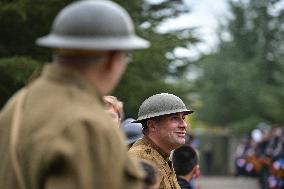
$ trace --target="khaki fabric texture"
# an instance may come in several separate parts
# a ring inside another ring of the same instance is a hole
[[[176,175],[173,168],[172,163],[169,158],[169,155],[164,152],[146,136],[145,136],[141,139],[140,139],[134,143],[132,147],[129,149],[128,153],[139,158],[144,159],[150,161],[155,164],[158,169],[159,173],[161,177],[160,189],[180,189],[180,187],[177,181]]]
[[[25,184],[28,189],[110,189],[141,189],[143,184],[143,173],[140,168],[138,162],[128,156],[124,136],[114,124],[104,108],[94,86],[77,73],[72,72],[61,69],[58,65],[52,64],[45,67],[41,77],[39,78],[27,88],[27,94],[23,104],[22,120],[20,124],[18,143],[16,150],[24,179]],[[9,152],[9,142],[11,121],[15,106],[15,100],[19,97],[17,92],[8,102],[0,114],[0,189],[19,189],[11,164],[11,158]]]

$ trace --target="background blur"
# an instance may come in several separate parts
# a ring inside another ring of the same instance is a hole
[[[282,128],[284,120],[284,24],[284,0],[241,0],[223,1],[226,5],[226,14],[218,15],[218,18],[197,16],[191,18],[192,10],[197,6],[199,1],[165,0],[115,0],[120,4],[125,7],[133,18],[139,34],[152,42],[151,49],[134,52],[133,62],[128,66],[128,70],[113,95],[117,96],[124,104],[126,117],[136,117],[139,106],[144,99],[156,93],[164,92],[173,93],[185,100],[187,106],[196,111],[189,120],[195,140],[195,144],[199,150],[201,155],[202,170],[204,174],[227,175],[235,174],[234,164],[236,148],[244,136],[249,136],[259,123],[264,123],[271,126],[276,124]],[[51,61],[51,51],[35,46],[35,39],[48,33],[55,15],[62,8],[72,0],[50,0],[46,1],[30,0],[0,0],[0,108],[4,105],[9,97],[27,82],[32,73],[39,69],[47,62]],[[209,24],[214,20],[217,24],[211,32],[204,32],[203,27],[214,26]],[[214,31],[214,40],[210,42],[212,31]],[[195,23],[194,27],[191,23]]]

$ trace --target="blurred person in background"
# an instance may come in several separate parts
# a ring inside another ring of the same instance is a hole
[[[284,188],[284,157],[281,152],[282,147],[284,139],[283,132],[283,128],[276,124],[271,127],[266,124],[261,123],[250,133],[250,137],[246,137],[239,145],[237,149],[237,156],[236,163],[237,171],[238,175],[243,176],[250,176],[258,178],[262,189],[280,189]]]
[[[173,159],[172,159],[175,172],[176,172],[178,182],[181,188],[182,189],[193,189],[194,187],[192,183],[192,179],[198,176],[200,172],[199,167],[199,162],[197,153],[195,149],[190,146],[186,145],[184,145],[174,150],[173,155]]]
[[[127,144],[129,148],[139,139],[143,137],[142,124],[140,123],[134,123],[136,120],[132,118],[128,118],[122,122],[121,127],[121,128],[125,134],[127,138]]]
[[[108,96],[103,96],[103,100],[106,106],[106,108],[110,115],[113,119],[117,126],[120,127],[122,118],[123,118],[123,103],[116,98],[118,97],[112,96],[106,95]]]

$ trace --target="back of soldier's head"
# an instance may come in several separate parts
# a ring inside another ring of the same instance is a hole
[[[182,176],[186,175],[191,172],[196,165],[198,165],[198,157],[195,149],[187,145],[185,145],[176,149],[173,153],[173,163],[175,171],[177,175],[182,175]]]
[[[52,63],[56,63],[55,68],[58,64],[60,69],[71,70],[81,74],[79,75],[86,78],[96,87],[97,91],[100,95],[107,95],[114,89],[126,69],[129,58],[129,50],[141,49],[149,47],[149,42],[139,37],[135,34],[133,21],[126,10],[115,2],[108,0],[83,0],[76,1],[67,6],[60,11],[53,22],[51,30],[49,34],[36,40],[38,45],[53,49],[53,59]]]

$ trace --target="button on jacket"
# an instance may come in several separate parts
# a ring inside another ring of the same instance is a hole
[[[143,174],[140,170],[139,163],[128,157],[123,136],[111,120],[109,116],[104,109],[103,105],[93,85],[79,74],[61,68],[60,66],[51,64],[45,67],[41,77],[28,86],[26,95],[23,102],[22,120],[20,120],[18,142],[16,146],[16,153],[24,183],[26,189],[95,189],[138,189],[142,188],[143,180]],[[12,168],[9,143],[10,137],[12,115],[15,109],[15,102],[19,95],[24,90],[21,90],[9,100],[0,115],[0,189],[14,189],[19,188],[19,183],[16,181],[14,168]]]

